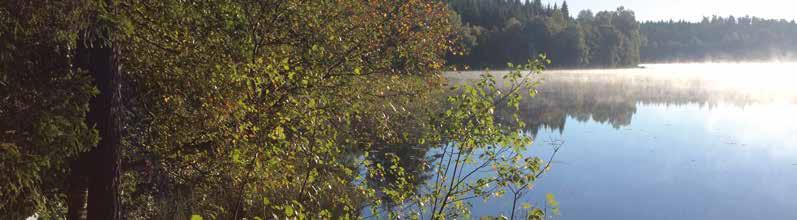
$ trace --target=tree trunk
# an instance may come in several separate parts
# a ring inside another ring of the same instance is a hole
[[[108,33],[102,33],[97,36],[91,36],[96,31],[85,31],[78,43],[76,58],[77,67],[88,71],[100,93],[91,100],[87,117],[87,123],[99,131],[100,140],[96,147],[79,157],[76,162],[86,166],[77,166],[78,170],[73,170],[72,175],[77,177],[84,172],[88,180],[87,220],[111,220],[120,219],[120,205],[118,181],[120,173],[120,128],[117,115],[120,102],[119,75],[120,70],[115,56],[116,52],[107,39]],[[69,200],[76,201],[74,205],[70,202],[69,213],[78,213],[83,207],[72,207],[78,205],[78,198],[74,197]]]
[[[87,191],[88,189],[88,179],[85,173],[86,170],[84,160],[78,160],[70,162],[71,172],[68,181],[67,203],[68,207],[67,220],[81,220],[86,218]],[[83,153],[78,157],[83,157],[88,153]]]

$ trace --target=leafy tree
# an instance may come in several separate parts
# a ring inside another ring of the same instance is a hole
[[[172,1],[131,1],[112,3],[90,1],[49,5],[42,2],[13,1],[2,4],[3,46],[2,63],[3,105],[3,134],[4,180],[11,185],[2,195],[7,202],[0,207],[12,216],[29,216],[35,212],[42,216],[63,215],[66,204],[64,198],[69,194],[70,216],[80,217],[86,204],[88,218],[114,219],[121,212],[137,218],[190,216],[194,211],[216,217],[265,216],[276,208],[285,210],[294,205],[291,201],[304,201],[303,209],[321,209],[358,211],[350,201],[327,198],[329,202],[341,202],[341,206],[320,203],[324,199],[310,199],[329,192],[293,187],[292,183],[317,184],[305,181],[312,172],[324,175],[311,178],[334,184],[348,185],[348,177],[338,174],[350,170],[342,161],[339,153],[359,139],[354,131],[340,126],[342,122],[379,115],[358,107],[371,100],[372,95],[413,93],[411,87],[390,84],[399,82],[394,77],[403,76],[434,85],[433,74],[442,67],[450,36],[445,5],[432,2],[358,2],[240,1],[207,3]],[[115,205],[113,197],[122,195],[121,207]],[[366,81],[383,83],[380,87],[370,87]],[[99,147],[94,147],[98,134],[102,137]],[[121,165],[115,165],[115,156],[121,156]],[[258,204],[267,209],[249,209]],[[70,161],[80,165],[69,168]],[[76,188],[83,181],[85,189]],[[51,182],[58,187],[45,187]],[[75,187],[74,194],[66,192]]]
[[[69,172],[69,159],[89,149],[98,142],[98,134],[85,120],[89,107],[89,100],[98,92],[92,85],[92,77],[84,70],[72,68],[76,63],[73,51],[77,44],[77,31],[87,26],[82,20],[89,4],[83,1],[53,2],[46,4],[28,1],[4,1],[0,6],[0,78],[0,162],[0,181],[4,185],[0,189],[0,212],[7,219],[23,219],[36,212],[41,218],[54,218],[65,211],[63,191],[68,187],[65,183]]]
[[[457,156],[452,172],[459,177],[464,166],[479,157],[491,164],[505,167],[503,175],[489,181],[508,184],[535,167],[518,166],[519,159],[506,159],[494,152],[513,152],[513,158],[532,140],[521,133],[522,123],[504,124],[497,122],[494,107],[503,105],[518,110],[521,88],[537,85],[519,71],[506,75],[507,87],[500,89],[489,75],[475,84],[444,92],[445,79],[440,76],[446,54],[457,51],[454,44],[481,45],[482,26],[451,26],[457,21],[445,3],[436,1],[357,1],[239,0],[218,2],[188,1],[83,1],[58,3],[42,1],[7,1],[0,8],[2,28],[0,59],[0,138],[2,184],[0,210],[5,218],[24,218],[35,214],[43,218],[136,219],[355,218],[369,207],[401,206],[415,201],[436,202],[431,211],[436,216],[457,216],[464,207],[463,199],[477,189],[471,179],[446,179],[435,192],[422,192],[419,187],[441,171],[440,161]],[[526,17],[486,20],[501,25],[505,32],[523,32]],[[443,145],[449,146],[443,158],[419,158],[431,149]],[[544,62],[538,61],[520,68],[538,74]],[[472,33],[477,39],[457,38],[456,33]],[[518,9],[504,8],[500,13],[525,13]],[[508,54],[519,57],[524,53],[508,50]],[[517,36],[495,34],[496,39]]]

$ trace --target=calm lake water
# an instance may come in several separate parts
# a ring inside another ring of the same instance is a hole
[[[521,200],[543,207],[546,193],[554,193],[560,205],[561,215],[554,219],[797,219],[797,146],[797,64],[668,64],[664,65],[646,65],[641,69],[547,71],[538,96],[522,104],[522,118],[533,127],[537,140],[528,153],[545,158],[552,152],[546,140],[561,140],[565,144],[554,161],[552,170],[541,179],[534,191]],[[503,214],[508,216],[512,200],[506,198],[487,201],[472,200],[474,216]],[[467,73],[450,76],[454,81],[471,78],[479,73]]]

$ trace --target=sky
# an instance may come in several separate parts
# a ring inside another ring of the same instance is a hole
[[[676,20],[699,21],[705,16],[718,15],[725,16],[732,15],[737,17],[747,15],[765,18],[793,20],[791,19],[797,19],[797,0],[566,0],[574,17],[578,11],[585,9],[589,9],[593,11],[614,10],[619,6],[623,6],[628,9],[635,11],[638,20],[642,21],[661,20]],[[562,4],[562,0],[543,0],[543,2]]]

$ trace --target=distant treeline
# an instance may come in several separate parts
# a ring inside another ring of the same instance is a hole
[[[462,44],[469,49],[470,54],[448,57],[451,64],[465,64],[475,67],[489,67],[500,68],[505,67],[507,62],[518,63],[525,63],[529,57],[534,57],[540,53],[547,53],[553,62],[552,66],[595,66],[608,67],[631,66],[639,63],[639,49],[642,42],[638,24],[632,11],[620,8],[615,11],[604,11],[594,14],[589,11],[581,11],[576,19],[572,18],[566,1],[561,5],[543,5],[540,0],[526,2],[518,0],[449,0],[449,5],[459,14],[462,24],[460,31],[463,37]]]
[[[641,25],[641,31],[647,39],[641,49],[641,57],[644,62],[712,61],[736,61],[747,60],[794,59],[797,51],[797,24],[793,21],[766,19],[748,16],[736,18],[732,16],[726,17],[719,17],[715,16],[710,18],[706,17],[699,23],[677,21],[646,22]]]
[[[544,52],[553,61],[552,67],[622,67],[635,66],[642,62],[698,62],[716,60],[728,61],[745,60],[791,59],[797,55],[797,25],[794,21],[761,19],[754,17],[729,18],[717,17],[705,18],[698,23],[666,21],[641,23],[636,20],[634,12],[621,7],[614,11],[603,11],[595,13],[588,10],[572,15],[566,1],[561,5],[545,5],[539,0],[446,0],[456,13],[454,19],[460,21],[458,32],[461,37],[460,43],[468,53],[451,55],[447,59],[449,63],[459,66],[465,65],[476,68],[505,68],[507,62],[522,63]]]
[[[632,11],[620,8],[615,11],[602,11],[594,14],[590,11],[582,11],[573,19],[566,2],[561,5],[543,5],[540,0],[529,1],[513,0],[448,0],[450,6],[458,13],[462,24],[459,30],[463,38],[461,43],[469,50],[469,54],[449,56],[448,62],[458,65],[467,65],[478,68],[484,67],[503,68],[507,62],[518,63],[525,63],[527,59],[541,53],[546,53],[553,62],[552,66],[590,66],[609,67],[632,66],[640,62],[639,52],[642,41],[640,33],[640,25]]]

